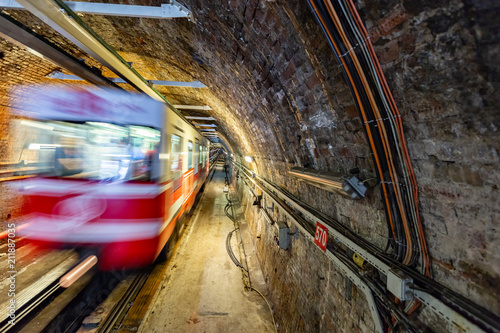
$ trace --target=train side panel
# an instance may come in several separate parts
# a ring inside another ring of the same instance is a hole
[[[160,231],[157,252],[159,254],[172,235],[175,230],[180,230],[181,226],[176,226],[181,221],[183,216],[189,212],[193,205],[196,197],[206,179],[207,169],[203,154],[199,154],[201,149],[206,149],[207,141],[203,136],[187,123],[172,110],[167,108],[166,121],[162,135],[163,137],[163,144],[160,156],[160,161],[162,173],[160,180],[160,185],[166,189],[165,202],[165,213],[163,225]]]
[[[96,169],[86,173],[79,171],[69,177],[59,175],[41,176],[19,185],[30,203],[31,211],[24,217],[29,224],[22,230],[25,236],[42,245],[54,248],[78,247],[85,253],[97,253],[99,258],[99,267],[104,270],[140,267],[152,263],[175,232],[181,230],[180,220],[191,208],[208,175],[208,140],[166,105],[162,107],[139,95],[124,95],[120,92],[104,93],[97,91],[58,93],[53,97],[46,93],[44,106],[31,115],[32,121],[21,121],[30,126],[30,131],[34,132],[36,128],[43,129],[46,135],[63,138],[65,143],[33,141],[28,149],[31,155],[53,154],[46,160],[52,163],[58,159],[68,168],[83,157],[70,157],[70,141],[81,140],[77,134],[61,133],[61,128],[82,128],[87,125],[93,132],[86,140],[103,137],[104,133],[127,133],[130,141],[130,133],[159,139],[148,139],[148,149],[142,148],[142,155],[136,159],[135,143],[127,147],[118,137],[105,141],[93,141],[92,149],[83,149],[94,156]],[[134,172],[122,172],[112,178],[103,178],[103,171],[123,168],[131,170],[150,168],[147,180],[138,181]],[[57,151],[68,154],[62,158],[57,157]],[[118,111],[127,109],[127,117]],[[148,112],[153,113],[151,117],[144,117]],[[108,150],[100,152],[100,146]],[[107,160],[97,158],[108,156]]]

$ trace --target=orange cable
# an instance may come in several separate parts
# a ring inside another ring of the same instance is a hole
[[[424,261],[425,276],[431,277],[430,266],[430,259],[421,221],[418,205],[418,187],[406,144],[404,133],[402,126],[402,122],[400,114],[388,85],[373,47],[372,43],[364,26],[361,22],[361,19],[352,1],[353,0],[347,0],[350,12],[356,19],[356,23],[362,34],[367,42],[366,44],[371,55],[372,61],[375,66],[377,73],[382,85],[384,92],[388,99],[391,106],[391,110],[395,119],[401,139],[401,143],[408,171],[410,175],[410,179],[414,196],[415,207],[417,219],[417,225],[419,233],[419,238],[422,250],[422,254]]]
[[[380,165],[380,161],[376,151],[375,145],[372,139],[371,130],[367,124],[367,120],[366,115],[357,90],[350,73],[345,65],[344,59],[340,58],[341,63],[344,67],[356,97],[365,125],[367,131],[368,137],[376,163],[382,182],[382,187],[387,207],[390,207],[387,194],[386,183],[382,181],[384,181],[384,176]],[[334,47],[337,54],[341,54],[333,38],[328,30],[324,21],[313,2],[309,1],[312,6],[316,12],[318,17],[325,28],[327,35],[331,42]],[[397,238],[393,219],[392,218],[391,212],[388,208],[388,214],[393,235],[395,241]]]
[[[413,250],[410,228],[403,206],[401,193],[399,188],[396,184],[398,183],[398,178],[395,169],[394,160],[391,152],[389,148],[389,141],[385,127],[382,122],[378,127],[380,133],[382,137],[383,148],[388,160],[389,171],[395,193],[405,232],[406,242],[407,240],[406,254],[403,263],[407,265],[410,263]],[[365,76],[355,52],[349,55],[354,63],[355,67],[364,87],[364,89],[368,96],[371,105],[377,119],[381,119],[382,118],[369,84]],[[330,15],[334,20],[335,26],[339,31],[347,49],[352,50],[353,48],[344,31],[333,6],[329,0],[327,0],[328,8]]]

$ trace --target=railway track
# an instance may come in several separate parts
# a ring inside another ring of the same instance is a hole
[[[139,293],[144,286],[151,272],[147,271],[136,275],[131,284],[120,299],[115,305],[110,313],[105,319],[99,327],[97,332],[102,333],[112,332],[118,329],[129,309]]]
[[[74,259],[70,257],[62,262],[49,272],[43,275],[34,283],[15,294],[15,307],[6,306],[0,310],[0,333],[11,332],[19,332],[33,317],[37,313],[44,307],[57,297],[64,291],[59,282],[61,278],[71,271],[74,265]],[[15,317],[10,316],[14,313]]]
[[[159,287],[167,269],[169,267],[170,257],[168,256],[169,260],[157,262],[152,270],[143,275],[137,275],[127,289],[122,295],[109,313],[99,324],[95,331],[91,326],[88,331],[103,333],[108,332],[127,333],[136,332],[139,328]],[[211,159],[211,166],[207,180],[207,184],[212,180],[216,167],[222,155],[218,154]],[[180,238],[179,241],[172,245],[171,251],[174,252],[180,242]],[[203,193],[199,198],[200,201],[203,197]],[[81,329],[80,332],[85,332],[85,329]]]

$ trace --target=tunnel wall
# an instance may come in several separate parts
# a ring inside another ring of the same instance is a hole
[[[269,297],[272,305],[278,332],[374,332],[374,324],[364,294],[352,285],[350,300],[345,297],[346,287],[345,276],[341,273],[316,245],[305,238],[301,233],[297,239],[292,237],[290,241],[290,248],[286,250],[280,249],[274,240],[274,236],[278,236],[276,226],[268,223],[262,215],[257,206],[253,205],[254,197],[250,195],[248,188],[240,178],[236,186],[245,218],[248,223],[253,234],[263,275],[270,293]],[[273,218],[278,219],[278,214],[270,213]],[[295,232],[295,227],[290,225],[291,231]]]
[[[376,3],[356,2],[361,16],[366,25],[401,114],[410,155],[419,186],[420,210],[432,259],[434,279],[499,315],[500,305],[497,288],[500,283],[498,263],[500,259],[498,225],[500,221],[498,191],[499,143],[500,103],[494,91],[498,89],[499,28],[492,13],[499,13],[498,5],[490,2],[472,3],[465,1],[422,3],[388,1]],[[259,89],[264,101],[249,121],[256,124],[262,124],[261,108],[274,115],[268,127],[285,147],[279,156],[272,148],[262,153],[270,145],[259,135],[266,124],[257,126],[261,131],[252,133],[257,167],[261,175],[286,188],[298,197],[331,216],[383,249],[386,240],[387,228],[378,186],[372,183],[366,199],[354,201],[297,181],[287,175],[287,170],[291,165],[346,173],[358,165],[363,179],[372,179],[374,169],[362,128],[362,124],[346,85],[309,13],[297,2],[288,2],[283,8],[272,2],[259,2],[254,10],[250,1],[230,8],[245,33],[256,36],[247,40],[256,42],[245,50],[270,50],[258,44],[275,36],[288,36],[276,58],[268,51],[267,61],[274,66],[269,73],[263,68],[256,72],[265,77]],[[312,286],[304,286],[298,279],[284,283],[271,282],[278,308],[287,312],[284,320],[292,320],[299,310],[287,308],[286,303],[294,304],[295,295],[288,290],[313,294],[312,299],[321,303],[323,292],[310,292]],[[270,281],[276,281],[275,272],[304,271],[287,267],[293,259],[279,260],[274,245],[260,240],[261,264]],[[419,319],[437,331],[454,331],[431,312],[425,309]],[[246,211],[254,232],[262,238],[261,222],[253,212]],[[326,267],[320,253],[311,252],[311,256]],[[338,304],[344,304],[343,295],[341,291],[336,295]],[[318,320],[312,315],[306,318],[311,326]],[[322,269],[313,263],[311,269],[321,273]],[[317,80],[310,79],[305,73],[315,73]],[[314,311],[325,314],[318,304]],[[240,12],[256,14],[238,17]],[[320,121],[322,116],[329,121],[326,125]],[[293,48],[300,42],[304,48]],[[315,56],[321,59],[320,63],[315,62]],[[359,315],[365,316],[361,306]]]
[[[282,186],[383,249],[387,238],[387,228],[377,182],[370,179],[374,177],[373,161],[354,102],[338,64],[322,33],[304,1],[201,1],[180,1],[194,13],[194,22],[84,16],[85,21],[148,79],[201,80],[209,89],[191,90],[176,88],[162,90],[173,103],[211,105],[221,130],[242,154],[254,156],[260,174]],[[500,162],[499,111],[499,5],[493,1],[401,1],[388,0],[375,2],[359,1],[354,2],[366,26],[401,114],[409,152],[419,185],[420,208],[431,256],[435,279],[495,313],[500,314],[499,280],[500,240],[498,233],[500,217],[498,191]],[[366,200],[354,201],[296,181],[286,174],[292,165],[347,174],[354,167],[360,167],[360,175],[370,186]],[[43,61],[2,41],[4,54],[0,97],[6,102],[7,87],[18,82],[49,82],[43,77],[53,68]],[[268,256],[275,245],[262,243],[260,262],[270,275],[274,268],[283,273],[287,270],[286,264]],[[278,315],[285,321],[291,319],[296,310],[287,308],[283,284],[274,283],[275,304],[286,313]],[[13,13],[27,25],[40,32],[49,31],[38,21],[21,13]],[[2,119],[0,150],[5,159],[5,123]],[[326,267],[323,257],[311,249],[309,255]],[[73,50],[73,45],[55,37],[62,48]],[[130,1],[126,3],[158,5],[158,1]],[[333,293],[341,303],[342,292]],[[289,279],[299,283],[299,276]],[[303,327],[317,327],[304,322]],[[8,194],[2,189],[2,199]],[[359,314],[365,314],[361,304]],[[324,313],[318,306],[314,311]],[[309,288],[303,281],[301,288]]]
[[[44,75],[49,73],[57,67],[46,61],[41,60],[36,56],[23,50],[19,47],[0,38],[0,163],[18,162],[19,156],[14,154],[12,150],[14,144],[10,129],[10,121],[12,117],[12,110],[11,108],[14,104],[11,94],[12,89],[19,84],[41,83],[45,80],[40,80],[39,75],[43,73]],[[19,216],[22,212],[24,203],[22,199],[13,188],[11,184],[4,182],[0,182],[0,225],[1,231],[5,230],[9,222]]]

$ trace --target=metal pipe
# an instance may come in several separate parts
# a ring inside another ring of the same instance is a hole
[[[136,17],[160,19],[181,18],[187,18],[190,20],[192,17],[192,13],[182,5],[175,1],[159,6],[125,5],[119,4],[97,3],[84,2],[64,1],[65,4],[74,11],[83,14],[91,14],[111,16]],[[14,0],[0,0],[0,8],[17,9],[25,9]]]
[[[287,172],[291,175],[295,177],[319,184],[328,186],[343,191],[342,184],[343,186],[343,180],[339,177],[332,176],[323,174],[316,174],[316,175],[309,171],[304,171],[299,168],[292,168]]]
[[[60,279],[60,286],[64,288],[68,288],[70,286],[86,273],[91,268],[96,264],[97,264],[98,260],[95,255],[91,255],[74,268]]]

